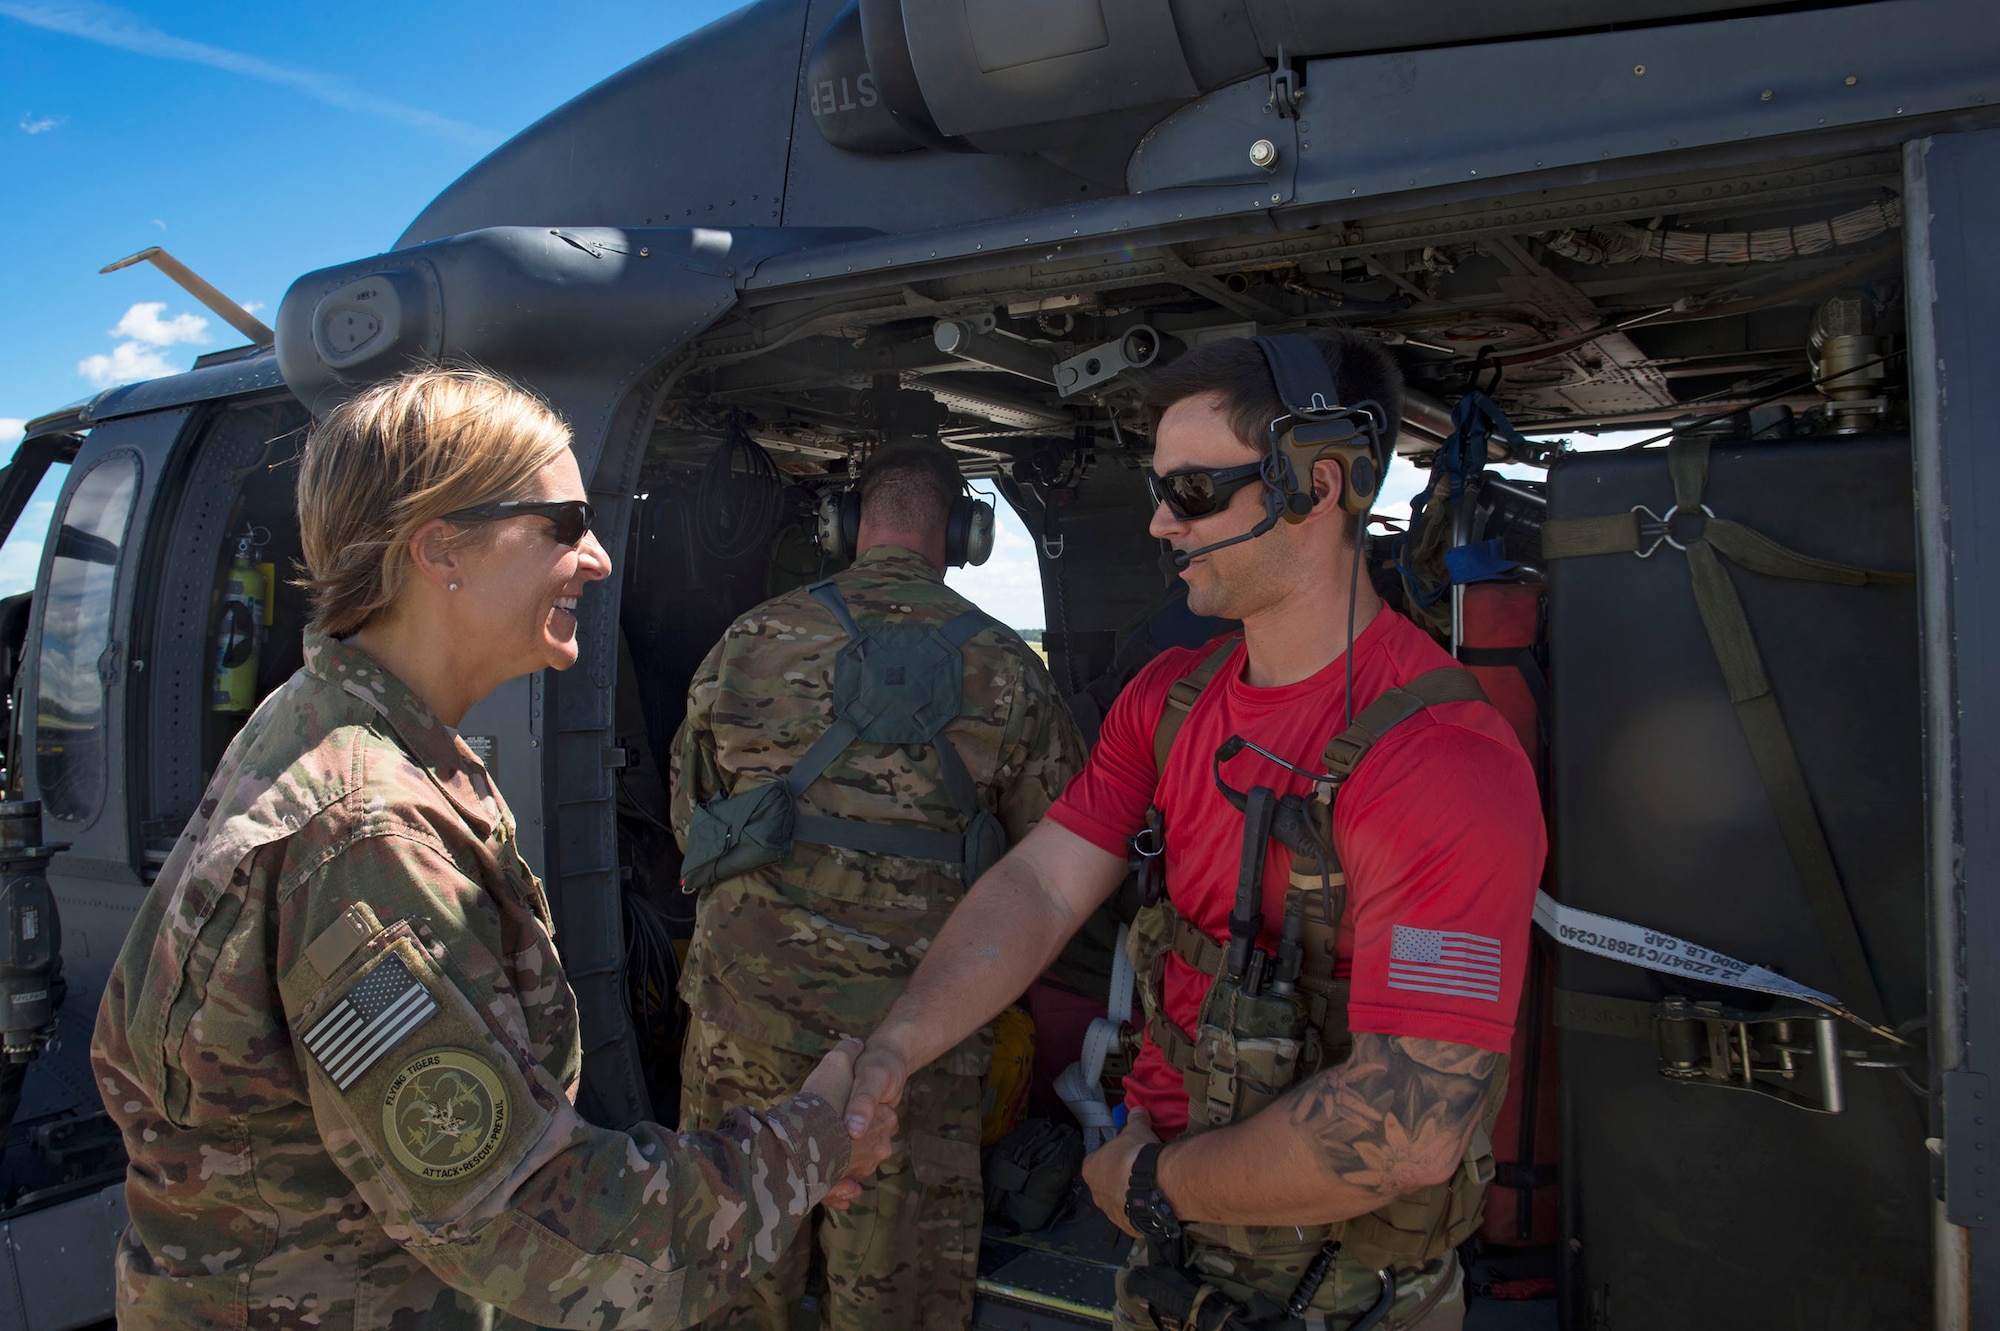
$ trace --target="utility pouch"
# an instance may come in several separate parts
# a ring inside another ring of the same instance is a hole
[[[1249,994],[1226,976],[1217,979],[1204,999],[1194,1037],[1194,1070],[1185,1075],[1190,1101],[1190,1123],[1216,1128],[1248,1117],[1268,1106],[1298,1080],[1307,1045],[1308,1021],[1305,1004],[1297,995]]]
[[[1068,1203],[1085,1155],[1083,1138],[1075,1127],[1045,1119],[1031,1119],[1016,1127],[991,1150],[985,1168],[987,1220],[1015,1227],[1021,1233],[1045,1228],[1060,1215]]]
[[[1003,824],[991,811],[981,808],[970,818],[964,834],[963,882],[968,889],[979,876],[1004,856],[1008,848],[1008,838]]]
[[[787,784],[773,781],[729,796],[718,796],[695,808],[689,820],[682,870],[682,889],[690,894],[703,891],[722,881],[779,861],[791,853],[794,836],[794,800]]]

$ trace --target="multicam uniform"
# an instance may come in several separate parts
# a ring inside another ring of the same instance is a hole
[[[683,1125],[713,1123],[730,1101],[766,1102],[845,1034],[865,1034],[876,1027],[964,890],[961,868],[939,861],[859,852],[800,840],[785,860],[718,882],[703,896],[682,987],[695,1019],[683,1062]],[[978,1151],[981,1083],[990,1053],[983,1032],[910,1080],[895,1151],[849,1211],[817,1222],[829,1276],[828,1322],[836,1328],[964,1327],[969,1322],[982,1204]],[[673,822],[684,844],[698,804],[782,778],[829,725],[835,658],[848,639],[832,612],[803,589],[765,603],[737,621],[704,661],[691,685],[689,712],[675,743]],[[1013,633],[994,625],[965,642],[961,710],[943,731],[1012,842],[1024,836],[1083,762],[1084,746],[1040,661]],[[940,782],[938,759],[924,747],[856,742],[802,796],[802,813],[957,832],[964,817]],[[858,624],[944,625],[972,608],[921,557],[899,547],[876,546],[832,581]],[[770,1276],[708,1325],[783,1327],[803,1288],[809,1255],[801,1244]]]
[[[547,899],[515,850],[514,820],[478,759],[400,682],[355,648],[308,633],[305,667],[263,704],[231,747],[136,921],[106,989],[92,1050],[96,1076],[131,1158],[127,1190],[132,1220],[118,1257],[119,1315],[123,1327],[482,1327],[510,1321],[591,1328],[684,1326],[770,1268],[846,1165],[849,1144],[836,1107],[810,1096],[719,1117],[716,1132],[679,1136],[647,1123],[619,1133],[588,1125],[572,1106],[581,1061],[576,1006],[553,945]]]

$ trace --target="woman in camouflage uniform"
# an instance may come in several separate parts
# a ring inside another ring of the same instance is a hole
[[[260,707],[230,748],[140,913],[106,989],[93,1046],[94,1070],[128,1149],[131,1223],[118,1256],[119,1320],[128,1327],[485,1327],[514,1317],[546,1326],[685,1326],[768,1269],[823,1199],[840,1206],[886,1152],[889,1119],[853,1143],[841,1121],[854,1047],[830,1054],[795,1097],[762,1111],[736,1110],[713,1131],[677,1135],[647,1123],[619,1133],[587,1124],[574,1107],[581,1055],[575,1002],[553,945],[548,900],[516,850],[514,819],[486,770],[452,727],[503,680],[576,661],[577,598],[611,566],[595,537],[566,426],[540,401],[483,372],[431,369],[371,388],[331,412],[306,443],[298,502],[314,617],[301,670]]]

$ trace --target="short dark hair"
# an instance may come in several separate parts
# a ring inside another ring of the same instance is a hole
[[[879,447],[861,469],[859,480],[863,516],[895,530],[912,531],[943,529],[953,501],[965,487],[955,454],[943,444],[930,440],[899,440]]]
[[[1262,451],[1269,423],[1286,412],[1262,351],[1248,338],[1228,338],[1205,343],[1141,377],[1140,385],[1154,435],[1168,408],[1181,401],[1206,394],[1218,394],[1233,433],[1249,447]],[[1403,406],[1403,379],[1398,365],[1376,342],[1343,331],[1322,331],[1309,334],[1331,368],[1340,402],[1346,406],[1372,400],[1384,409],[1384,447],[1393,445]]]

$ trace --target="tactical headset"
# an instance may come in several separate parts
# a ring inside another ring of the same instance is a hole
[[[990,504],[971,495],[962,493],[953,500],[947,517],[945,535],[945,561],[948,566],[984,564],[992,553],[995,535],[995,513]],[[826,493],[819,501],[816,534],[821,550],[834,560],[851,560],[856,554],[861,514],[861,495],[859,485]]]
[[[1265,493],[1265,516],[1248,532],[1173,556],[1176,569],[1186,569],[1195,557],[1260,536],[1271,530],[1280,519],[1295,524],[1304,520],[1318,501],[1311,482],[1314,463],[1331,458],[1339,464],[1342,476],[1341,509],[1359,518],[1371,508],[1388,464],[1391,436],[1386,410],[1372,401],[1341,405],[1333,374],[1319,345],[1303,334],[1252,337],[1263,354],[1285,412],[1268,423],[1260,477]]]

